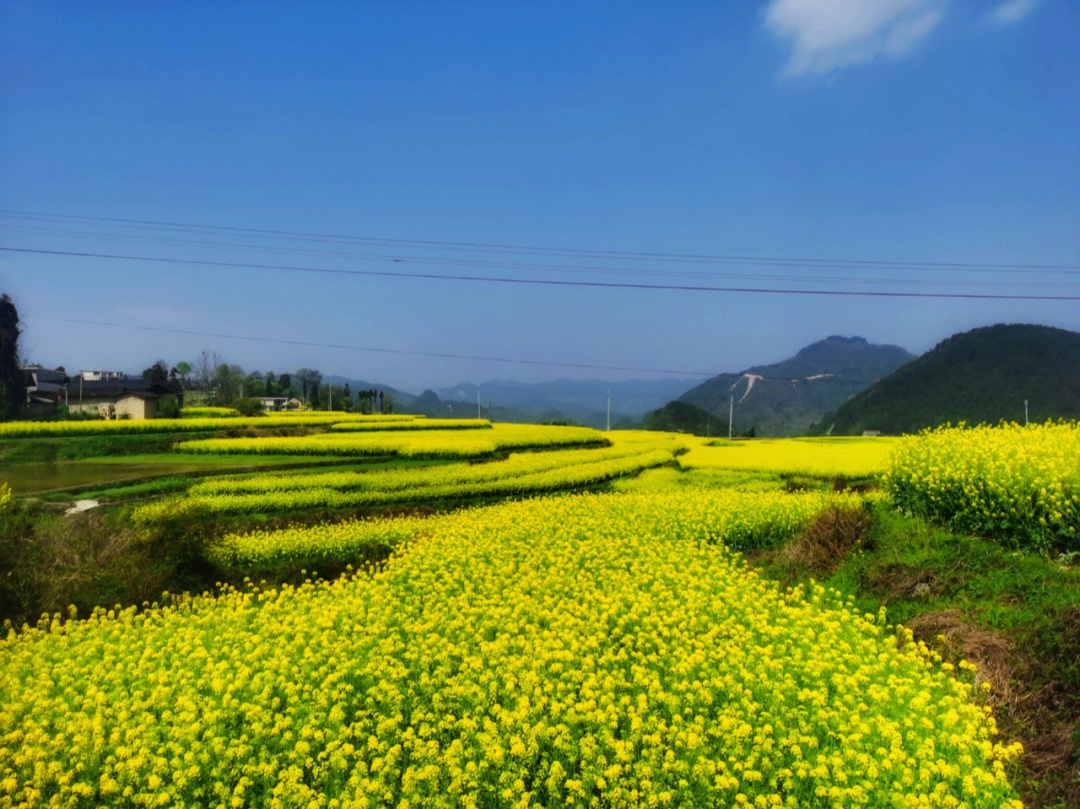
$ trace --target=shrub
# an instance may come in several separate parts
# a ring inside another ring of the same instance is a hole
[[[240,413],[240,415],[248,417],[262,415],[265,411],[261,402],[252,398],[242,398],[234,401],[233,408]]]
[[[176,395],[169,394],[161,398],[158,403],[156,413],[158,418],[180,418],[181,414],[181,410]]]

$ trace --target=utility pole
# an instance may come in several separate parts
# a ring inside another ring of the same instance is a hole
[[[611,403],[610,390],[608,390],[607,397],[607,417],[606,428],[609,432],[611,428],[610,419],[610,405]]]
[[[1025,425],[1029,424],[1028,423],[1028,400],[1026,399],[1024,400],[1025,418]]]
[[[729,400],[729,441],[733,440],[732,439],[733,415],[733,393]]]

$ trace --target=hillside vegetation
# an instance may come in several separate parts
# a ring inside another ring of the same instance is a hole
[[[872,385],[817,422],[811,429],[812,434],[852,435],[871,429],[891,434],[910,433],[948,423],[996,423],[1002,420],[1022,422],[1025,418],[1025,399],[1028,403],[1028,419],[1034,423],[1059,418],[1074,419],[1080,416],[1080,333],[1036,325],[996,325],[955,335],[938,344],[934,349]]]
[[[704,436],[727,435],[727,422],[689,403],[676,400],[646,415],[641,426],[647,430],[686,433]]]

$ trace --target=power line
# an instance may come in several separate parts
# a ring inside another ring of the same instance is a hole
[[[639,290],[825,296],[942,299],[1064,301],[1080,301],[1080,296],[1048,295],[1026,295],[975,293],[917,292],[860,290],[835,290],[689,285],[544,279],[530,279],[489,276],[455,275],[431,273],[405,273],[381,270],[341,269],[168,257],[161,257],[51,250],[0,246],[0,251],[18,253],[72,257],[221,267],[237,269],[249,269],[427,280],[465,281],[470,282],[606,289],[634,289]]]
[[[453,250],[480,251],[578,257],[605,257],[629,260],[645,260],[702,263],[746,263],[779,266],[836,266],[890,268],[913,268],[971,270],[1003,269],[1012,271],[1029,270],[1057,270],[1080,271],[1080,264],[1058,264],[998,263],[833,259],[814,257],[784,257],[747,255],[691,254],[531,246],[495,243],[386,238],[216,225],[206,225],[115,217],[102,217],[0,209],[0,216],[51,221],[95,222],[177,230],[182,232],[205,233],[240,233],[288,239],[345,243],[396,245]]]
[[[307,347],[338,349],[377,353],[447,359],[481,361],[537,366],[558,367],[590,370],[664,374],[682,376],[713,377],[715,373],[696,371],[597,365],[487,356],[457,354],[441,352],[430,352],[378,347],[296,340],[292,339],[210,332],[75,318],[64,318],[52,316],[33,316],[27,319],[33,319],[74,324],[136,329],[135,330],[264,343],[274,343]]]
[[[663,270],[570,264],[546,264],[473,260],[398,254],[344,253],[306,248],[236,243],[116,233],[105,233],[0,225],[0,229],[57,235],[146,242],[187,246],[210,247],[369,261],[492,268],[552,272],[581,272],[622,275],[743,279],[763,281],[818,283],[849,283],[883,285],[918,284],[922,286],[1001,287],[1077,289],[1078,284],[1023,281],[952,280],[901,278],[855,278],[848,276],[817,276],[761,274],[743,274],[728,272],[697,272],[686,270]],[[1020,270],[986,269],[986,273],[1016,273]],[[1073,274],[1057,269],[1054,274]],[[930,268],[911,268],[929,272]]]

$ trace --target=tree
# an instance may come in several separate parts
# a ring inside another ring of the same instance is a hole
[[[175,370],[180,378],[180,379],[184,386],[188,385],[189,378],[193,369],[191,363],[184,361],[176,363]]]
[[[26,389],[25,378],[20,366],[18,351],[19,323],[17,311],[8,294],[3,294],[0,298],[0,420],[8,420],[17,418],[26,401]]]
[[[265,377],[265,394],[268,398],[277,395],[274,383],[274,376],[273,372],[268,371]]]
[[[244,372],[241,366],[222,363],[217,366],[212,382],[215,392],[215,403],[225,405],[230,403],[239,397],[241,383],[244,378]]]
[[[292,391],[292,385],[291,374],[285,373],[279,377],[279,387],[283,396],[290,396]]]
[[[158,386],[164,386],[169,380],[168,365],[163,359],[159,359],[151,366],[146,369],[142,372],[142,377],[153,385]]]
[[[218,367],[221,364],[219,355],[216,352],[212,354],[204,348],[196,358],[194,364],[194,377],[196,382],[201,390],[206,391],[210,390]]]
[[[257,399],[250,397],[239,398],[233,401],[232,406],[243,416],[254,416],[263,415],[265,411],[261,402]]]
[[[301,368],[295,374],[302,384],[303,395],[306,403],[309,396],[314,395],[317,400],[318,394],[318,387],[321,382],[321,373],[315,369]],[[312,406],[318,406],[313,404]]]
[[[159,398],[156,413],[156,418],[179,418],[181,415],[181,410],[179,402],[175,394],[169,394]]]
[[[263,376],[258,370],[249,373],[244,388],[244,393],[246,397],[258,397],[268,395],[266,392],[266,387]]]

